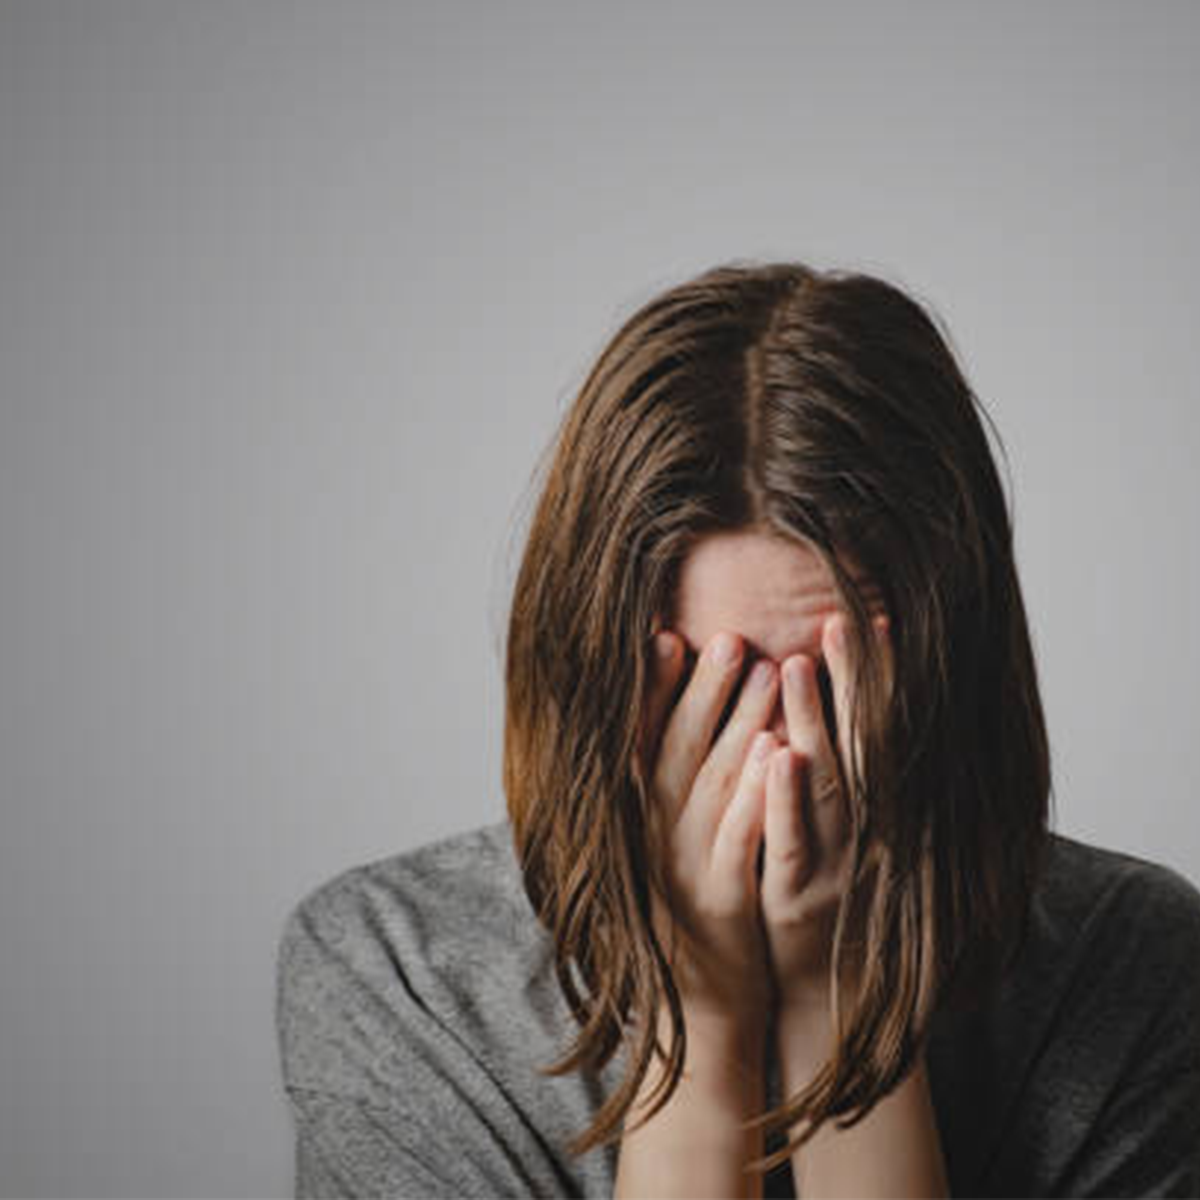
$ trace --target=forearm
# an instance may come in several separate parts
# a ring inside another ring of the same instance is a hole
[[[798,1197],[948,1197],[950,1193],[923,1054],[905,1079],[852,1129],[837,1130],[832,1121],[825,1123],[808,1143],[792,1154],[792,1165]],[[808,1085],[823,1062],[830,1047],[829,1024],[783,1018],[779,1025],[779,1048],[783,1086],[787,1095],[794,1095]]]
[[[762,1176],[742,1171],[744,1162],[763,1155],[762,1129],[743,1132],[738,1123],[763,1112],[764,1094],[762,1029],[751,1024],[688,1017],[688,1052],[677,1088],[665,1106],[644,1125],[625,1134],[620,1146],[614,1196],[618,1200],[640,1197],[729,1200],[762,1197]],[[665,1067],[656,1061],[650,1068],[626,1121],[628,1127],[648,1111],[647,1101]],[[664,1046],[668,1044],[670,1018],[663,1012],[658,1020]]]

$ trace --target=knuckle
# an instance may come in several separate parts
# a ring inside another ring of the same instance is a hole
[[[714,788],[719,790],[723,787],[726,774],[726,766],[722,758],[714,748],[700,764],[692,783],[692,792],[709,791]]]
[[[705,784],[716,788],[720,795],[725,795],[732,793],[736,788],[741,777],[741,770],[726,758],[721,758],[714,763]]]
[[[834,782],[827,781],[823,784],[813,789],[811,801],[814,810],[837,810],[840,806],[840,789]]]
[[[773,733],[765,728],[764,713],[743,702],[735,712],[719,736],[716,749],[720,754],[728,753],[739,758],[752,749],[757,735],[763,732],[773,743],[777,741]]]

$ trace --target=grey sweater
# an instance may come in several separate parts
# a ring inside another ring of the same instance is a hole
[[[278,949],[276,1015],[283,1084],[296,1132],[295,1189],[297,1197],[612,1197],[617,1150],[607,1147],[573,1160],[564,1149],[624,1074],[624,1049],[596,1076],[541,1077],[536,1070],[562,1053],[575,1030],[553,974],[551,944],[523,894],[507,820],[342,871],[301,898],[287,918]],[[954,1196],[1200,1196],[1200,890],[1168,867],[1052,834],[1049,866],[1036,896],[1031,936],[1012,975],[983,1010],[936,1021],[927,1061],[942,1146]],[[789,1165],[767,1176],[766,1195],[795,1196]],[[770,1055],[767,1071],[767,1102],[779,1101],[778,1065]]]

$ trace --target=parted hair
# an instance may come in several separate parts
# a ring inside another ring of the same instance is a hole
[[[834,1117],[841,1129],[857,1123],[903,1079],[925,1047],[936,1010],[975,1007],[1000,984],[1026,939],[1032,895],[1044,860],[1051,800],[1049,747],[1006,500],[981,417],[999,434],[964,375],[937,314],[890,281],[860,272],[739,259],[716,266],[642,303],[607,342],[566,411],[535,475],[537,497],[515,582],[505,644],[504,792],[525,892],[554,945],[556,978],[578,1028],[571,1046],[543,1074],[599,1070],[624,1046],[630,1054],[623,1081],[568,1147],[575,1156],[619,1140],[638,1089],[656,1057],[668,1067],[648,1118],[670,1099],[683,1068],[687,1033],[680,996],[651,919],[651,887],[662,888],[653,845],[654,801],[639,755],[640,724],[651,684],[651,634],[673,610],[680,564],[697,540],[715,532],[769,531],[819,554],[851,619],[852,729],[860,740],[862,762],[842,763],[850,818],[852,867],[838,913],[829,972],[834,1035],[832,1053],[806,1089],[750,1122],[796,1139],[750,1167],[769,1170]],[[862,578],[870,579],[889,617],[894,659],[893,687],[884,686]],[[670,1011],[670,1045],[664,1048],[651,1013]]]

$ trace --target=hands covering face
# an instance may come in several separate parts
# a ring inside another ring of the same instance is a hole
[[[650,850],[660,855],[669,896],[655,896],[654,925],[667,950],[685,1003],[694,1009],[738,1016],[761,1012],[773,1000],[785,1007],[812,1007],[826,998],[833,927],[845,877],[850,819],[838,764],[861,763],[861,747],[849,744],[852,664],[842,635],[848,619],[840,612],[825,622],[821,649],[828,670],[836,728],[836,746],[825,721],[815,659],[807,654],[792,655],[780,670],[766,658],[756,663],[735,698],[743,650],[740,636],[721,632],[705,646],[677,701],[671,705],[684,671],[681,637],[660,631],[655,643],[668,649],[666,657],[655,656],[651,688],[642,728],[643,767],[660,814],[661,843]],[[893,667],[886,617],[877,617],[872,624],[884,657],[885,686],[891,692]],[[782,685],[788,742],[784,743],[767,729]],[[718,725],[730,701],[734,706],[724,727]],[[762,878],[756,868],[762,846]]]

